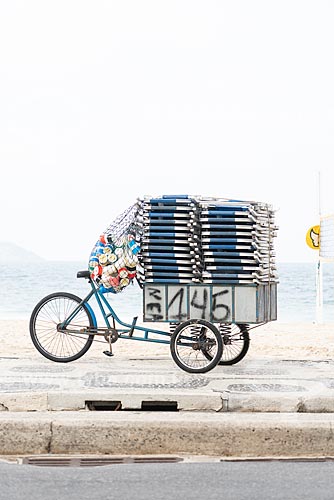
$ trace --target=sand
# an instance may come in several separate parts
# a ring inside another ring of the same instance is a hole
[[[315,360],[321,359],[325,360],[334,358],[334,324],[288,323],[272,322],[250,330],[251,343],[247,358],[263,358],[268,357],[286,359]],[[36,350],[32,343],[29,332],[29,320],[0,320],[1,348],[0,357],[14,357],[36,359],[40,359],[41,354]],[[113,346],[114,355],[128,357],[136,355],[136,357],[169,356],[169,345],[165,345],[119,339]],[[103,339],[102,343],[94,342],[92,347],[85,355],[86,360],[103,356],[102,351],[107,349],[108,345]],[[168,330],[168,324],[151,324],[153,328]]]

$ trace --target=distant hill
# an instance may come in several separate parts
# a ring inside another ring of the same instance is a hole
[[[7,242],[0,242],[0,264],[11,262],[39,262],[45,260],[34,253],[19,246],[13,243]]]

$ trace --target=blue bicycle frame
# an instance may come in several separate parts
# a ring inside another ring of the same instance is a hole
[[[81,301],[66,320],[59,326],[64,329],[68,326],[78,313],[83,305],[86,307],[92,319],[94,330],[91,334],[94,335],[108,335],[108,330],[116,329],[120,337],[132,340],[137,340],[158,343],[170,344],[170,340],[166,340],[162,339],[149,338],[149,334],[154,334],[168,337],[170,339],[171,335],[169,332],[162,331],[136,325],[137,317],[134,317],[132,324],[126,323],[119,319],[111,305],[92,280],[88,280],[91,286],[91,290],[85,298],[81,300]],[[90,299],[94,296],[101,312],[107,328],[104,333],[98,333],[97,319],[93,309],[89,303]],[[115,329],[115,322],[125,328]],[[142,332],[143,336],[134,335],[134,331],[138,332]],[[113,326],[110,325],[109,317],[113,319]]]

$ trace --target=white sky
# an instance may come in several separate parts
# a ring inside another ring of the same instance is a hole
[[[334,3],[329,1],[189,0],[126,0],[112,1],[58,0],[54,2],[42,0],[1,0],[0,7],[0,90],[1,240],[14,242],[47,258],[59,260],[87,260],[94,242],[112,219],[141,196],[147,194],[200,194],[263,201],[274,204],[280,229],[276,245],[279,261],[313,261],[317,255],[304,243],[307,229],[318,222],[317,187],[318,171],[322,172],[323,213],[333,213],[334,146]]]

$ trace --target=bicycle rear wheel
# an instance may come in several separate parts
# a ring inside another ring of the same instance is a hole
[[[189,320],[178,325],[171,337],[170,346],[172,358],[178,366],[184,370],[191,373],[203,373],[207,372],[216,366],[222,356],[223,346],[222,338],[217,328],[212,324],[204,320]],[[210,357],[206,354],[210,352]]]
[[[247,353],[250,345],[250,340],[249,336],[248,325],[244,324],[221,324],[219,327],[223,342],[223,350],[221,360],[217,363],[220,365],[232,365],[237,363],[243,359]],[[208,349],[204,354],[210,361],[214,355]]]
[[[30,320],[30,333],[32,341],[37,350],[44,356],[52,361],[61,362],[68,362],[73,361],[79,358],[88,351],[92,343],[94,336],[86,333],[82,333],[83,330],[94,327],[94,323],[90,313],[85,304],[81,306],[72,320],[64,329],[59,327],[75,310],[81,302],[80,298],[72,294],[63,292],[59,292],[47,296],[40,301],[33,310]]]
[[[246,355],[248,351],[250,344],[250,340],[249,336],[248,325],[242,324],[232,324],[230,325],[220,325],[220,332],[222,336],[224,346],[223,349],[223,354],[221,359],[218,365],[232,365],[237,363],[243,359]]]

